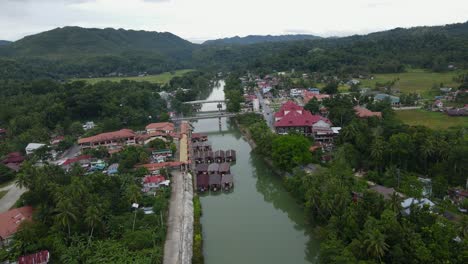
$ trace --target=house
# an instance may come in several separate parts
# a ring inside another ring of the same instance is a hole
[[[198,133],[192,133],[191,140],[192,138],[192,142],[203,142],[208,140],[208,138],[206,134]]]
[[[45,146],[46,146],[46,144],[38,143],[30,143],[26,146],[25,150],[27,155],[31,155],[32,154],[37,150]]]
[[[411,213],[411,206],[418,206],[419,208],[423,208],[424,206],[428,206],[430,210],[431,209],[436,205],[433,202],[426,198],[421,199],[417,199],[411,197],[406,199],[401,203],[402,209],[403,207],[402,212],[403,214],[408,215]]]
[[[440,91],[443,93],[448,93],[452,91],[452,88],[447,87],[444,87],[440,88]]]
[[[78,144],[81,149],[104,147],[108,149],[119,149],[124,146],[131,145],[136,145],[137,143],[136,139],[137,135],[133,130],[127,129],[120,129],[122,130],[111,132],[103,133],[93,136],[85,138],[78,139]]]
[[[374,101],[384,101],[389,100],[392,106],[398,106],[400,103],[400,98],[395,96],[381,93],[374,96]]]
[[[21,153],[19,152],[14,152],[7,154],[7,155],[2,161],[2,163],[6,165],[7,164],[18,164],[18,165],[22,163],[25,159]]]
[[[225,161],[225,152],[222,150],[216,150],[214,154],[215,162],[220,163]]]
[[[468,116],[468,108],[450,108],[452,109],[447,109],[447,114],[450,116]]]
[[[150,176],[145,176],[143,179],[143,192],[146,192],[153,191],[161,186],[159,185],[166,180],[164,176],[160,175],[148,175]]]
[[[57,136],[53,138],[52,138],[50,142],[51,145],[57,145],[65,139],[65,137],[63,136]]]
[[[371,111],[366,108],[358,106],[354,107],[355,112],[357,117],[362,118],[376,117],[380,118],[382,117],[382,113],[380,112],[375,112]]]
[[[324,100],[322,99],[330,98],[331,96],[327,94],[321,94],[313,92],[308,91],[304,91],[304,92],[302,95],[303,99],[303,103],[306,104],[311,100],[314,98],[316,98],[318,102],[320,102]]]
[[[165,162],[161,163],[152,163],[140,165],[135,166],[138,168],[141,167],[145,168],[150,172],[154,174],[154,173],[158,174],[161,169],[168,168],[179,168],[184,164],[181,162]]]
[[[352,85],[356,85],[360,84],[360,81],[356,79],[352,79],[348,81],[347,84],[347,85],[352,86]]]
[[[114,163],[110,165],[107,170],[107,174],[109,175],[113,175],[118,173],[119,164],[118,163]]]
[[[209,185],[212,191],[217,191],[221,189],[221,175],[217,173],[214,173],[209,175]]]
[[[216,172],[216,175],[219,171],[219,164],[217,163],[211,163],[210,165],[209,163],[208,169],[208,173],[211,174],[215,174]]]
[[[197,164],[195,170],[197,174],[197,175],[204,174],[208,174],[208,169],[209,165],[205,163],[199,163],[201,164]]]
[[[294,88],[290,90],[290,97],[298,97],[302,95],[303,89],[300,89]]]
[[[222,175],[226,174],[230,174],[230,164],[226,162],[219,164],[219,173]]]
[[[209,175],[207,174],[198,174],[197,177],[197,187],[198,191],[203,192],[204,192],[209,189]]]
[[[227,150],[225,153],[225,157],[227,162],[237,161],[236,160],[236,151],[234,150]]]
[[[49,263],[50,255],[49,251],[47,250],[44,250],[31,254],[19,257],[17,263],[20,264],[45,264]]]
[[[316,88],[308,88],[307,91],[313,94],[320,94],[320,89]]]
[[[58,163],[59,166],[66,171],[70,170],[73,165],[74,164],[78,164],[83,168],[89,168],[91,164],[91,159],[92,157],[88,155],[84,155],[73,158],[67,159],[60,163]]]
[[[95,128],[96,125],[95,125],[93,121],[89,121],[87,122],[82,126],[85,131],[87,130],[91,130],[91,129]]]
[[[146,132],[148,133],[157,132],[155,131],[162,132],[168,134],[174,132],[175,128],[173,123],[167,122],[162,122],[160,123],[152,123],[146,126]]]
[[[25,207],[15,208],[8,211],[0,214],[0,246],[8,246],[12,239],[13,235],[17,232],[20,225],[23,221],[32,221],[33,209],[31,206],[23,206]]]
[[[326,118],[319,115],[313,115],[302,107],[289,100],[280,108],[279,112],[275,113],[275,121],[274,126],[277,134],[287,134],[291,132],[295,132],[300,133],[306,136],[313,136],[318,141],[324,140],[329,141],[333,138],[334,134],[331,128],[331,122]]]
[[[234,183],[233,180],[233,175],[231,174],[223,174],[221,178],[221,184],[222,188],[226,191],[228,191],[232,188],[233,188]]]
[[[433,104],[433,107],[439,108],[443,108],[443,103],[442,101],[438,99],[439,100],[435,100]]]

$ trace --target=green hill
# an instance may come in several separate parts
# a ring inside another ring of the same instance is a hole
[[[263,36],[261,35],[251,35],[244,37],[235,36],[235,37],[211,40],[206,41],[202,44],[207,45],[226,45],[233,44],[244,45],[261,43],[270,42],[280,42],[293,41],[304,40],[319,39],[322,37],[312,35],[302,34],[295,34],[293,35],[280,35],[276,36],[268,35]]]
[[[104,76],[110,74],[120,73],[133,75],[141,72],[158,73],[179,68],[186,68],[187,63],[190,59],[195,45],[170,33],[151,32],[117,29],[89,29],[77,27],[63,27],[29,36],[8,45],[0,47],[0,56],[26,63],[32,68],[44,68],[58,76]]]
[[[10,41],[4,40],[0,40],[0,46],[7,45],[11,43]]]

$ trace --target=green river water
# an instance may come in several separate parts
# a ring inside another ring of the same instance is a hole
[[[316,263],[318,248],[318,242],[313,236],[310,229],[306,224],[303,210],[283,187],[281,182],[281,178],[273,173],[260,157],[254,154],[250,146],[242,136],[238,128],[223,117],[220,131],[218,119],[207,119],[194,122],[194,132],[206,133],[212,145],[214,150],[220,149],[224,150],[233,149],[237,151],[237,162],[231,167],[231,171],[234,175],[234,189],[231,193],[205,194],[201,196],[203,215],[201,219],[204,239],[204,255],[206,264],[264,264],[287,264]],[[224,99],[223,82],[214,88],[208,99]],[[204,105],[203,110],[216,110],[216,105]]]

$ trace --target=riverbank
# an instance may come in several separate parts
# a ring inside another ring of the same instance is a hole
[[[204,264],[203,247],[203,237],[201,221],[202,213],[202,209],[200,199],[198,195],[195,195],[193,200],[194,210],[194,230],[193,235],[194,233],[193,244],[193,251],[192,264]]]

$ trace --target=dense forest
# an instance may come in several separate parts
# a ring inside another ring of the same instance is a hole
[[[237,44],[244,45],[261,43],[268,42],[279,42],[292,41],[305,40],[320,39],[321,37],[316,36],[312,35],[300,34],[295,34],[293,35],[280,35],[276,36],[268,35],[264,36],[258,35],[251,35],[244,37],[235,36],[235,37],[219,39],[205,41],[203,44],[206,45],[220,45]]]
[[[418,27],[407,29],[400,28],[366,35],[337,38],[327,38],[291,41],[268,42],[246,45],[228,43],[212,45],[208,43],[201,45],[193,44],[169,33],[146,32],[118,29],[87,29],[75,27],[60,28],[30,36],[0,47],[0,76],[4,79],[18,79],[43,77],[59,79],[74,77],[125,75],[137,75],[141,73],[157,73],[184,68],[197,68],[212,71],[250,70],[259,72],[288,71],[292,69],[315,72],[344,73],[356,74],[402,72],[408,67],[423,68],[439,71],[447,71],[449,65],[460,68],[466,68],[468,59],[468,23],[433,27]]]

